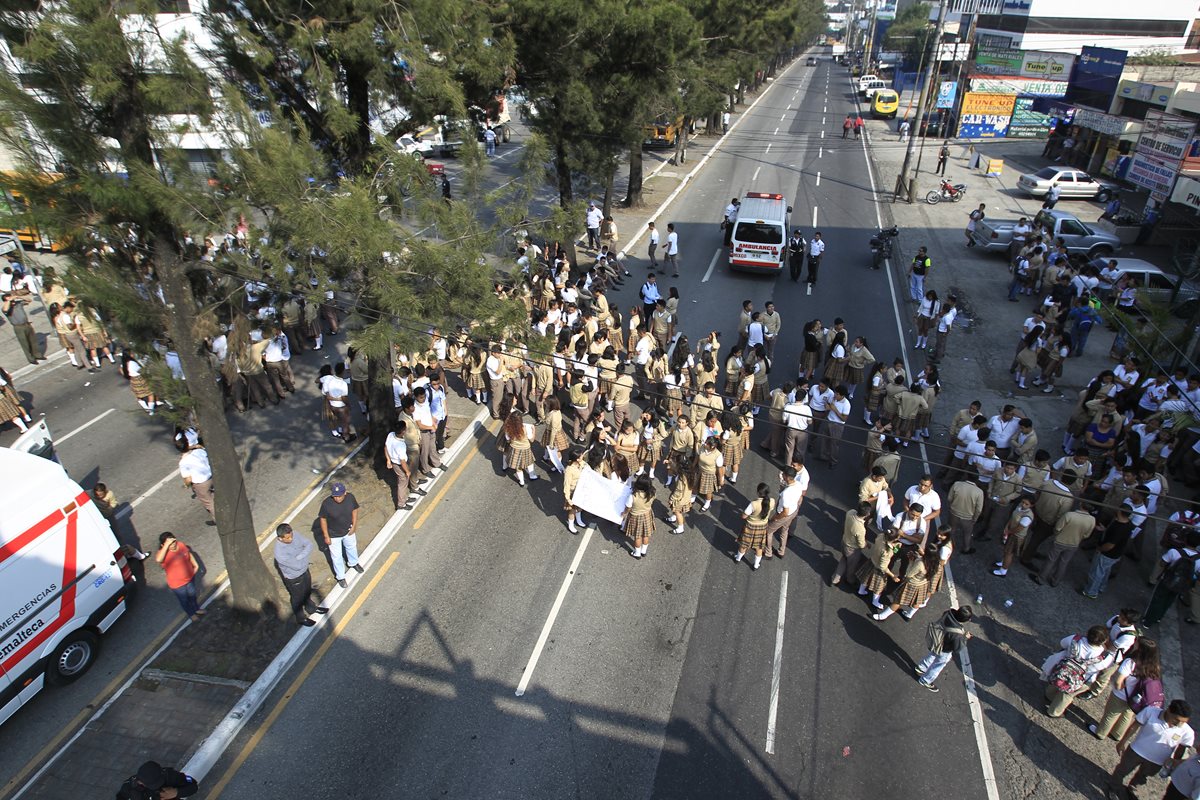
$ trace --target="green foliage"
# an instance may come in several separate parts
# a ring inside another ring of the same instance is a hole
[[[921,58],[921,54],[927,51],[934,34],[934,26],[930,24],[929,16],[932,8],[930,4],[922,2],[906,7],[898,13],[895,19],[889,27],[881,48],[885,50],[904,53],[904,63],[915,69]]]
[[[1126,63],[1131,65],[1142,66],[1176,66],[1184,63],[1179,56],[1164,48],[1146,48],[1127,58]]]

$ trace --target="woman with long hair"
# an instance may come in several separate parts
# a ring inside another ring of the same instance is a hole
[[[683,397],[689,401],[694,392],[695,387],[693,386],[695,361],[686,336],[680,334],[677,338],[669,363],[671,372],[680,377],[679,384]]]
[[[1101,740],[1107,736],[1119,742],[1134,720],[1136,712],[1149,705],[1161,706],[1163,701],[1162,671],[1158,644],[1155,640],[1139,636],[1136,649],[1121,662],[1114,676],[1113,688],[1106,702],[1100,722],[1089,724],[1088,729]]]
[[[859,336],[854,339],[847,356],[847,373],[846,382],[848,389],[848,399],[853,400],[856,388],[864,382],[864,371],[875,362],[875,357],[869,349],[866,337]]]
[[[691,510],[694,501],[691,489],[690,480],[694,470],[694,457],[687,453],[681,453],[676,456],[675,474],[679,476],[674,483],[668,501],[669,514],[666,519],[675,525],[673,529],[674,533],[679,534],[684,533],[687,512]]]
[[[561,455],[569,446],[569,441],[562,424],[561,402],[556,396],[550,396],[543,402],[545,427],[542,436],[541,443],[546,450],[546,458],[559,473],[564,472],[564,466]]]
[[[930,597],[936,594],[940,589],[944,580],[944,574],[946,566],[954,551],[954,547],[951,528],[947,526],[943,526],[937,529],[934,540],[927,545],[927,550],[935,552],[937,556],[937,562],[929,574],[929,586],[926,601],[919,607],[924,607]]]
[[[486,391],[487,383],[484,374],[486,366],[487,356],[483,347],[477,342],[472,342],[468,349],[468,353],[463,366],[467,397],[478,405],[486,402]]]
[[[531,481],[538,478],[535,468],[531,441],[533,437],[533,426],[524,422],[521,413],[514,411],[509,414],[504,423],[503,430],[508,445],[507,462],[506,468],[512,469],[517,478],[519,485],[525,486],[525,476],[527,472]]]
[[[640,465],[638,472],[654,476],[654,471],[662,457],[663,444],[667,436],[665,424],[660,421],[656,413],[652,410],[642,411],[636,426],[639,431],[639,447],[637,455],[637,459]]]
[[[824,367],[824,380],[828,386],[835,387],[843,383],[846,377],[848,356],[848,332],[844,329],[834,331],[830,339],[828,355]]]
[[[116,362],[111,351],[111,337],[95,311],[89,308],[80,308],[75,316],[79,332],[87,350],[89,360],[98,370],[101,366],[100,356],[106,356],[111,364]]]
[[[772,360],[767,356],[765,346],[757,343],[753,348],[755,356],[752,389],[749,401],[754,404],[752,414],[757,415],[759,406],[769,405],[769,377],[772,367]]]
[[[1073,346],[1070,334],[1066,332],[1061,332],[1052,337],[1044,349],[1045,361],[1042,367],[1040,376],[1033,380],[1034,385],[1043,385],[1042,392],[1048,394],[1055,391],[1055,379],[1061,377],[1065,360],[1071,353]]]
[[[1034,375],[1037,370],[1039,354],[1043,346],[1042,337],[1044,330],[1043,326],[1036,326],[1022,339],[1022,346],[1016,357],[1016,368],[1014,372],[1014,379],[1020,389],[1027,389],[1026,378]]]
[[[823,328],[820,319],[814,319],[805,325],[803,331],[803,349],[800,362],[799,375],[800,379],[810,379],[814,376],[816,367],[821,360],[823,352]]]
[[[652,509],[654,494],[653,483],[649,477],[645,476],[636,479],[622,515],[622,528],[630,542],[632,557],[639,559],[646,555],[651,537],[654,531],[654,520]]]
[[[928,440],[931,436],[929,428],[934,407],[941,390],[939,373],[935,364],[927,363],[921,374],[917,376],[916,384],[920,387],[922,397],[926,403],[926,408],[918,411],[915,424],[916,434]]]
[[[744,453],[742,438],[743,428],[741,417],[737,410],[730,410],[723,413],[721,425],[723,429],[720,435],[721,443],[721,453],[728,475],[729,482],[735,484],[738,472]]]
[[[926,291],[917,309],[915,317],[917,336],[914,348],[918,350],[925,349],[928,345],[928,335],[940,313],[941,305],[936,291],[931,289]]]
[[[86,347],[79,331],[75,313],[75,304],[69,300],[61,306],[53,303],[48,309],[48,317],[58,336],[61,344],[67,352],[70,363],[78,369],[86,369],[91,373],[94,369],[87,360]]]
[[[0,367],[0,423],[8,421],[13,423],[21,432],[28,431],[27,423],[32,421],[30,416],[24,407],[13,383],[11,375]]]
[[[927,602],[929,595],[929,576],[936,568],[939,560],[937,550],[930,547],[923,556],[916,550],[909,551],[906,558],[908,562],[904,577],[895,600],[887,607],[872,615],[875,620],[882,621],[898,611],[907,619],[911,620],[917,611]]]
[[[581,510],[573,506],[571,501],[580,477],[585,465],[585,451],[580,448],[572,448],[568,453],[567,463],[563,473],[563,487],[564,509],[567,519],[568,530],[572,533],[578,533],[577,527],[586,527]]]
[[[720,487],[723,482],[724,462],[719,446],[721,441],[715,436],[706,439],[696,460],[696,475],[695,494],[705,500],[700,512],[707,512],[711,505],[713,495]]]
[[[155,413],[156,406],[163,404],[157,398],[143,372],[143,366],[132,351],[127,350],[123,352],[120,369],[121,373],[129,382],[131,390],[141,407],[152,417]]]
[[[899,579],[890,569],[890,565],[895,555],[900,549],[900,531],[896,528],[890,528],[882,534],[876,537],[875,541],[865,553],[866,557],[856,574],[860,584],[857,594],[861,596],[870,595],[872,605],[881,611],[884,607],[880,600],[880,596],[890,583]]]
[[[757,570],[761,565],[764,550],[767,544],[767,526],[775,504],[770,497],[770,490],[766,483],[759,483],[756,488],[756,499],[750,502],[742,512],[743,528],[738,538],[738,547],[734,555],[735,562],[741,562],[747,551],[753,550],[755,555],[751,568]]]
[[[743,346],[735,345],[731,350],[725,364],[725,382],[723,394],[728,399],[737,398],[738,386],[743,375]]]
[[[636,468],[639,476],[643,473],[637,457],[639,451],[640,437],[632,419],[626,418],[613,438],[613,447],[616,453],[622,455],[631,466]]]
[[[886,392],[886,364],[878,361],[871,369],[868,384],[867,396],[864,406],[864,422],[869,425],[879,416],[883,399]]]
[[[663,377],[662,384],[665,396],[664,400],[665,414],[670,417],[677,417],[683,407],[685,382],[684,373],[678,370],[672,370]]]

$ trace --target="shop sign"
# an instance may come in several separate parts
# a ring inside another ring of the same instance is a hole
[[[1134,154],[1126,176],[1126,180],[1148,189],[1151,193],[1161,195],[1169,194],[1177,174],[1177,168],[1139,154]]]
[[[964,95],[961,113],[965,115],[992,115],[1009,117],[1012,113],[1016,98],[1014,94],[988,94],[969,92]]]
[[[1008,94],[1030,96],[1061,97],[1065,95],[1068,85],[1067,81],[1014,77],[989,77],[985,78],[972,78],[970,82],[970,91],[989,94]]]
[[[941,81],[936,102],[936,108],[941,109],[952,109],[955,103],[957,86],[956,81]]]
[[[1179,162],[1188,154],[1195,130],[1195,122],[1186,118],[1154,110],[1150,110],[1146,113],[1143,130],[1137,142],[1137,153],[1173,165],[1178,169]]]
[[[977,48],[973,71],[980,73],[998,75],[1020,75],[1024,59],[1024,51],[981,47]]]
[[[1043,139],[1048,137],[1052,124],[1052,119],[1050,115],[1038,112],[1032,110],[1034,99],[1017,97],[1007,135],[1014,138],[1036,138]]]
[[[1068,78],[1075,59],[1074,55],[1070,54],[1036,51],[1025,51],[1020,73],[1024,77]]]
[[[1170,198],[1174,202],[1189,206],[1200,212],[1200,181],[1184,176],[1179,176]]]
[[[1118,95],[1125,99],[1132,99],[1157,105],[1166,106],[1173,95],[1173,87],[1128,80],[1122,80],[1118,85]]]
[[[1090,129],[1106,135],[1119,136],[1125,131],[1127,121],[1123,118],[1086,108],[1078,108],[1071,124],[1084,128]]]
[[[1010,120],[1010,114],[961,114],[958,134],[958,138],[975,139],[999,138],[1004,136]]]

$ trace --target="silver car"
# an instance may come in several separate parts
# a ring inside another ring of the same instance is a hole
[[[1100,202],[1106,202],[1118,192],[1118,187],[1114,184],[1098,180],[1084,172],[1071,167],[1059,166],[1048,166],[1035,173],[1022,175],[1017,183],[1018,188],[1033,197],[1041,197],[1046,195],[1051,185],[1057,184],[1061,192],[1060,199],[1094,199]]]

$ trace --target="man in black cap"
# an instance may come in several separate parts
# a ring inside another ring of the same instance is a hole
[[[191,777],[171,768],[164,767],[154,761],[147,761],[140,767],[135,775],[128,778],[116,795],[117,800],[172,800],[176,798],[185,798],[196,794],[199,789],[198,783]]]

